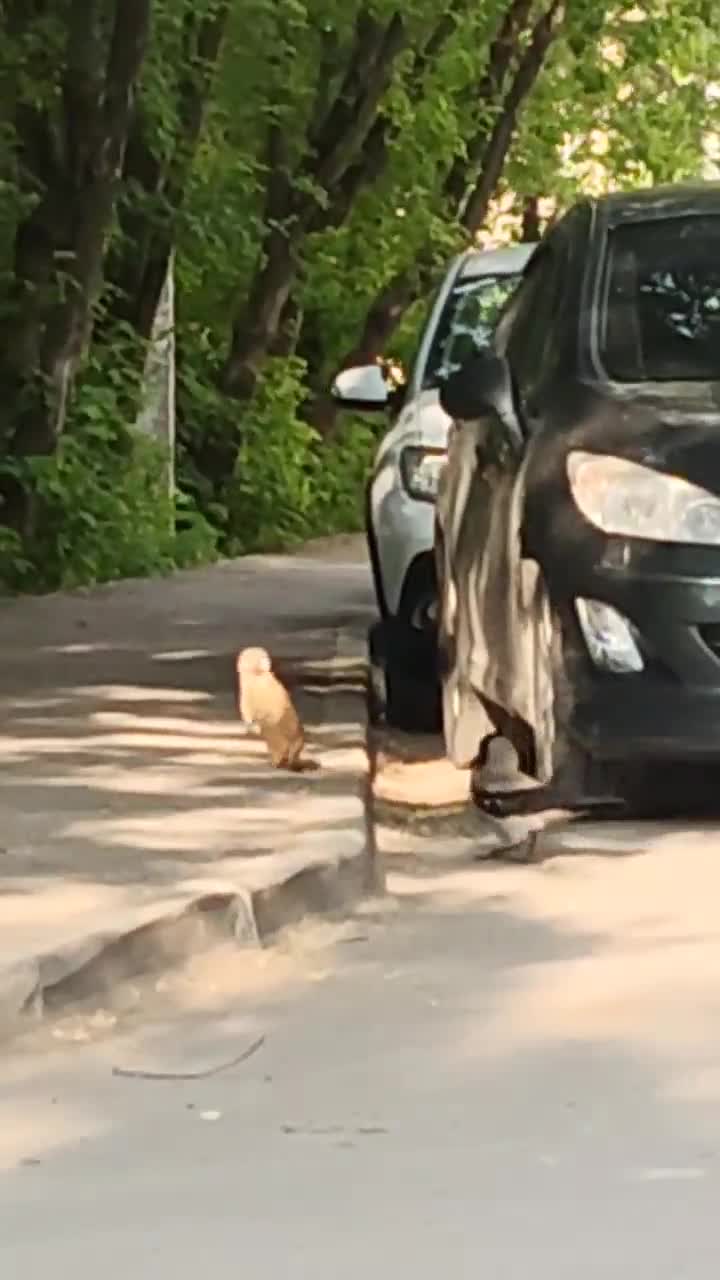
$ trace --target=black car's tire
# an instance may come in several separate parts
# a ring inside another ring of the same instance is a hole
[[[591,813],[595,808],[606,817],[632,817],[638,819],[668,819],[680,816],[698,816],[718,809],[718,772],[713,777],[700,766],[681,763],[642,761],[603,761],[592,756],[565,728],[571,719],[574,680],[571,675],[577,641],[571,623],[552,609],[550,635],[539,625],[534,653],[536,690],[551,681],[553,713],[544,724],[536,723],[530,733],[508,733],[523,768],[531,773],[537,771],[537,762],[543,759],[545,767],[539,775],[545,779],[532,796],[531,810],[574,808]],[[495,787],[488,788],[480,760],[473,773],[472,796],[482,809],[491,801]],[[519,795],[514,812],[525,812],[524,802]]]
[[[668,818],[680,812],[689,798],[683,779],[683,771],[664,768],[645,761],[605,761],[596,759],[568,734],[562,725],[568,721],[572,695],[565,662],[563,628],[560,618],[554,615],[552,660],[556,702],[556,722],[558,726],[554,746],[553,790],[561,796],[613,796],[618,802],[617,816],[631,817],[639,819]]]
[[[573,695],[566,648],[567,632],[558,613],[553,610],[550,652],[537,654],[538,662],[546,661],[549,665],[554,693],[554,728],[550,748],[552,759],[552,776],[546,787],[558,807],[572,807],[574,802],[589,798],[618,801],[617,816],[640,812],[648,797],[647,774],[645,768],[617,763],[610,764],[596,759],[575,739],[568,732],[566,726],[570,718]],[[536,737],[536,752],[541,745]]]
[[[371,669],[370,714],[375,723],[384,720],[389,726],[409,732],[424,733],[438,733],[441,723],[441,712],[437,665],[437,648],[434,633],[417,630],[398,619],[387,618],[372,626],[369,637],[369,646]]]
[[[550,653],[546,655],[538,655],[540,661],[544,659],[550,663],[551,678],[554,691],[554,739],[552,745],[553,773],[551,782],[554,788],[564,794],[588,794],[594,786],[602,785],[602,772],[581,745],[567,733],[565,726],[569,717],[572,701],[571,683],[566,666],[562,622],[557,613],[552,613],[552,635]]]
[[[536,690],[552,675],[554,696],[553,715],[532,728],[524,721],[512,717],[503,708],[495,707],[499,738],[504,738],[513,748],[501,758],[500,771],[497,763],[488,761],[486,743],[473,767],[471,789],[473,801],[485,812],[499,818],[524,817],[555,809],[598,809],[614,812],[615,791],[608,788],[606,777],[581,746],[569,737],[563,727],[564,671],[556,669],[554,659],[557,653],[557,635],[553,634],[550,650],[538,648],[535,654]]]

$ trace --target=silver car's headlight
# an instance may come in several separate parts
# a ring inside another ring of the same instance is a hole
[[[567,456],[567,474],[574,501],[585,518],[606,534],[666,542],[720,545],[720,498],[680,477],[659,472],[640,464],[614,456],[574,451]]]
[[[408,494],[416,500],[434,502],[437,496],[440,476],[448,455],[445,450],[418,446],[408,446],[403,449],[400,455],[400,470],[403,484]]]

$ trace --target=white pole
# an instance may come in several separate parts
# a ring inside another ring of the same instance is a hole
[[[173,495],[175,487],[176,374],[174,260],[171,255],[165,283],[160,298],[154,322],[144,369],[141,406],[136,425],[139,431],[159,441],[166,451],[168,492]]]

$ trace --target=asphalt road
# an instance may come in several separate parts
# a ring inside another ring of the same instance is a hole
[[[389,896],[343,926],[308,925],[270,953],[218,953],[160,984],[117,992],[111,1008],[83,1010],[4,1052],[0,1065],[0,1276],[39,1280],[51,1274],[76,1280],[194,1280],[242,1274],[322,1280],[446,1276],[516,1280],[708,1280],[717,1266],[715,1215],[720,1189],[720,835],[717,826],[590,827],[557,834],[556,856],[530,867],[472,863],[468,829],[452,840],[430,825],[421,831],[381,830],[389,861]],[[342,553],[331,571],[300,562],[293,569],[297,590],[287,599],[288,560],[227,569],[227,604],[214,637],[204,635],[198,678],[221,686],[237,618],[239,644],[260,624],[243,586],[280,626],[290,615],[298,626],[361,625],[369,604],[366,571],[348,568]],[[205,580],[200,576],[176,581],[172,636],[150,584],[86,601],[85,631],[106,624],[119,681],[129,649],[145,644],[149,664],[172,643],[188,662]],[[87,661],[72,609],[64,617],[56,600],[5,608],[6,682],[17,676],[33,634],[48,634],[48,663],[39,698],[58,681],[49,664]],[[200,1080],[126,1078],[113,1067],[176,1073],[211,1068],[235,1057],[262,1035],[265,1041],[252,1057],[232,1070]]]
[[[108,1013],[69,1020],[4,1059],[0,1072],[0,1274],[37,1280],[51,1273],[80,1280],[238,1275],[332,1278],[468,1276],[565,1280],[708,1280],[717,1265],[716,1209],[720,1187],[720,1029],[717,835],[666,830],[648,831],[643,853],[622,858],[622,841],[599,855],[568,855],[538,867],[475,866],[411,844],[391,858],[390,897],[341,928],[307,927],[273,955],[208,960],[113,1028]],[[113,1066],[177,1072],[226,1062],[263,1034],[266,1042],[245,1064],[202,1082],[114,1077]]]
[[[262,739],[245,733],[237,718],[235,660],[239,648],[259,644],[269,649],[280,673],[291,674],[297,663],[323,664],[340,653],[358,652],[372,612],[372,591],[362,538],[343,538],[302,548],[302,554],[244,558],[149,581],[132,581],[36,598],[0,599],[0,1038],[36,983],[38,957],[54,957],[42,966],[42,984],[51,983],[97,952],[97,934],[121,938],[214,888],[235,889],[287,877],[312,858],[333,860],[343,823],[352,849],[361,842],[362,812],[352,781],[363,770],[361,701],[347,696],[320,697],[326,676],[320,665],[318,693],[298,701],[308,729],[308,754],[328,765],[314,778],[269,771]]]

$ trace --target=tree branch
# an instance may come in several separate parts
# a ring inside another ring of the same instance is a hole
[[[65,151],[65,166],[75,181],[81,181],[86,165],[92,163],[91,154],[97,144],[97,131],[99,124],[99,111],[104,85],[102,62],[102,7],[97,0],[73,0],[69,11],[65,66],[62,82],[63,114]]]
[[[542,231],[540,211],[540,197],[535,195],[525,197],[522,203],[522,217],[521,242],[526,243],[533,243],[540,239]]]
[[[519,63],[502,104],[502,108],[490,135],[482,162],[482,170],[461,214],[461,224],[474,235],[480,228],[501,175],[507,153],[516,127],[521,106],[530,93],[543,66],[549,48],[556,37],[565,16],[565,0],[552,0],[551,4],[534,25],[531,41]]]
[[[334,79],[338,65],[339,41],[337,30],[333,27],[327,27],[321,34],[321,48],[318,73],[318,85],[309,128],[309,137],[313,146],[329,110]]]
[[[388,117],[377,113],[377,104],[375,118],[355,159],[336,181],[329,206],[317,207],[307,229],[314,232],[330,227],[338,227],[343,224],[360,192],[378,180],[386,167],[391,126]],[[424,91],[424,78],[427,70],[437,59],[448,41],[456,31],[463,10],[468,7],[470,0],[463,0],[452,13],[443,15],[430,33],[427,40],[415,54],[408,77],[409,97],[416,102]]]
[[[181,77],[178,89],[180,123],[184,132],[176,153],[193,153],[202,127],[204,112],[213,78],[217,67],[230,9],[230,0],[216,0],[215,6],[203,19],[198,28],[194,28],[192,41],[186,51],[186,62],[193,72]]]
[[[221,377],[221,382],[225,391],[240,398],[249,398],[255,386],[260,365],[275,340],[295,280],[297,268],[294,239],[297,235],[297,224],[291,230],[286,223],[293,206],[293,190],[289,168],[288,147],[282,125],[273,122],[269,128],[267,142],[267,165],[268,175],[265,198],[264,219],[267,230],[258,257],[249,292],[233,325],[230,349]]]
[[[495,126],[478,131],[469,151],[475,171],[482,166],[471,197],[463,211],[461,201],[468,184],[469,157],[459,160],[451,169],[444,187],[449,217],[462,216],[462,224],[473,233],[485,217],[488,202],[496,188],[521,105],[531,90],[541,69],[548,49],[564,17],[563,0],[553,0],[535,24],[526,50],[519,58],[515,73],[502,99],[501,95],[528,18],[531,0],[511,0],[491,49],[487,67],[479,88],[486,106],[497,113]],[[397,273],[377,295],[367,313],[359,341],[342,362],[342,366],[367,363],[381,353],[411,301],[429,287],[436,266],[432,243],[428,243],[415,257],[412,268]]]
[[[347,56],[346,71],[334,101],[318,123],[317,128],[309,134],[310,149],[317,155],[321,155],[333,149],[343,131],[348,114],[354,107],[358,90],[369,73],[376,58],[383,38],[384,28],[370,13],[364,4],[357,14],[353,41]]]
[[[375,120],[378,108],[390,84],[396,59],[407,45],[407,30],[402,16],[396,11],[387,26],[382,28],[364,12],[359,15],[355,48],[344,81],[337,98],[312,146],[315,158],[310,167],[310,177],[329,192],[354,162]]]
[[[119,178],[125,147],[137,80],[147,49],[153,0],[116,0],[114,20],[106,69],[103,107],[105,140],[99,160],[108,175]]]
[[[470,0],[458,0],[455,9],[447,12],[440,18],[426,41],[416,53],[414,57],[409,79],[410,95],[413,100],[422,92],[426,71],[436,62],[445,46],[455,33],[462,19],[463,14],[469,8]]]
[[[473,96],[481,111],[490,112],[499,105],[499,98],[518,46],[519,41],[527,26],[533,0],[511,0],[489,50],[487,66]],[[456,157],[444,185],[444,191],[450,207],[459,206],[467,191],[468,181],[467,175],[480,161],[488,143],[489,126],[484,122],[468,145],[465,155]]]
[[[141,103],[135,111],[125,156],[123,175],[126,186],[131,190],[133,185],[156,206],[149,212],[131,198],[121,214],[122,243],[113,254],[111,274],[115,297],[112,316],[132,324],[141,337],[150,337],[175,240],[175,222],[184,204],[189,173],[202,129],[206,104],[219,58],[229,12],[229,0],[218,0],[200,21],[195,12],[186,16],[183,33],[183,52],[178,79],[175,87],[177,123],[173,149],[169,159],[163,162],[156,155],[148,138]]]
[[[312,233],[342,226],[349,215],[360,192],[379,180],[386,166],[388,158],[388,123],[385,117],[378,117],[368,135],[361,154],[356,163],[349,167],[334,188],[331,201],[326,207],[317,206],[312,220],[307,223],[307,230]]]
[[[21,35],[36,21],[47,13],[48,7],[48,0],[5,0],[0,7],[0,14],[9,38],[15,38]]]
[[[101,13],[97,0],[69,0],[65,28],[66,36],[63,87],[64,126],[67,140],[64,162],[35,173],[42,198],[16,230],[14,291],[19,303],[0,335],[5,375],[20,403],[12,446],[20,453],[51,451],[64,425],[68,399],[79,359],[90,336],[94,305],[102,283],[106,242],[112,221],[135,86],[146,51],[152,0],[114,0],[112,29],[104,75],[98,78],[92,59],[102,68],[99,48]],[[32,287],[37,280],[53,286],[51,296]],[[51,145],[55,135],[44,120]]]

